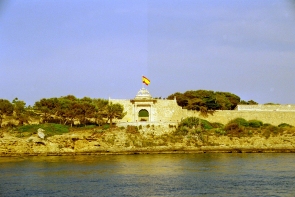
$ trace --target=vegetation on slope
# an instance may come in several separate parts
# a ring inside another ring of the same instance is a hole
[[[167,99],[172,99],[176,98],[178,105],[186,109],[201,111],[204,110],[210,111],[219,110],[232,110],[239,104],[243,104],[247,105],[252,104],[259,104],[252,100],[251,100],[247,102],[240,99],[240,97],[234,94],[227,92],[220,92],[218,91],[216,92],[208,90],[191,90],[183,93],[177,92],[168,96]]]
[[[283,133],[284,132],[288,132],[291,134],[295,134],[295,128],[287,123],[283,123],[277,126],[269,124],[265,124],[259,120],[250,120],[248,121],[242,118],[236,118],[230,121],[225,125],[218,123],[211,123],[205,120],[194,117],[190,117],[181,121],[176,130],[174,135],[195,135],[197,134],[201,136],[204,135],[225,135],[231,137],[244,137],[259,136],[267,138],[271,136],[275,136]]]
[[[2,122],[4,118],[10,120],[6,126],[21,126],[28,123],[32,120],[38,119],[39,123],[56,123],[66,125],[73,125],[75,121],[82,125],[89,125],[93,124],[97,125],[101,125],[110,120],[111,125],[114,118],[121,118],[125,116],[124,109],[121,104],[116,104],[110,103],[106,100],[102,99],[93,99],[86,97],[79,99],[72,95],[68,95],[68,96],[56,98],[44,98],[39,101],[35,102],[34,107],[26,107],[26,103],[15,98],[11,104],[8,100],[0,99],[0,127],[2,126]]]

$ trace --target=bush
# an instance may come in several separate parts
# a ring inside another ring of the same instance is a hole
[[[263,124],[263,122],[258,120],[249,120],[248,122],[250,127],[255,128],[260,128]]]
[[[276,126],[269,124],[263,124],[262,128],[265,130],[272,130],[276,128]]]
[[[225,127],[224,129],[227,131],[238,130],[240,127],[240,125],[236,123],[228,123]]]
[[[189,128],[192,128],[198,125],[199,125],[200,121],[200,119],[195,117],[189,117],[184,119],[180,122],[179,126],[181,126],[179,127],[185,126]]]
[[[271,133],[275,134],[275,135],[279,133],[281,130],[279,127],[273,125],[269,125],[265,126],[265,125],[263,126],[264,130],[264,134],[262,134],[268,138],[269,137]]]
[[[242,118],[236,118],[232,120],[227,124],[235,123],[241,126],[248,127],[249,125],[248,121]]]
[[[183,127],[184,126],[190,128],[190,129],[195,128],[199,126],[199,124],[201,124],[201,128],[206,129],[212,129],[213,127],[209,121],[202,119],[201,119],[194,117],[189,117],[184,119],[179,123],[179,127]]]
[[[211,126],[214,128],[224,128],[224,125],[222,123],[214,122],[215,123],[211,123]]]
[[[128,125],[126,129],[126,132],[136,134],[134,133],[138,133],[138,128],[139,127],[135,126]]]
[[[232,136],[236,136],[240,137],[242,135],[240,134],[244,132],[244,128],[246,127],[240,125],[237,123],[229,123],[225,126],[224,130],[225,128],[226,133],[232,135]]]
[[[182,135],[187,135],[189,131],[189,128],[186,126],[179,126],[175,132],[175,134]]]
[[[194,134],[198,134],[202,133],[202,130],[198,128],[194,130],[190,133]]]
[[[105,130],[109,129],[110,127],[110,125],[108,124],[104,124],[102,129]]]
[[[221,135],[225,135],[227,132],[224,130],[220,128],[217,128],[215,131],[215,133]]]
[[[277,126],[279,127],[290,128],[294,127],[291,125],[286,123],[282,123]]]
[[[205,129],[212,129],[213,127],[209,121],[201,119],[201,127]]]

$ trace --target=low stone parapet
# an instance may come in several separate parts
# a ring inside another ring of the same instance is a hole
[[[115,124],[117,125],[115,126],[120,127],[134,126],[151,127],[155,126],[158,127],[164,127],[169,128],[176,127],[178,126],[178,122],[119,122]]]

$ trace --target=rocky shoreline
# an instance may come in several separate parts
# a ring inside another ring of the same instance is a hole
[[[61,135],[50,136],[43,139],[36,134],[25,137],[20,137],[13,133],[3,132],[0,138],[0,157],[27,156],[62,156],[85,155],[97,155],[120,154],[144,154],[199,153],[201,154],[206,153],[295,153],[295,136],[287,134],[276,136],[271,136],[267,138],[259,136],[243,137],[234,137],[213,135],[209,136],[203,135],[201,141],[201,136],[175,136],[172,134],[163,133],[158,135],[146,131],[141,133],[129,133],[123,130],[106,131],[102,133],[89,130],[87,131],[80,131],[72,132]]]
[[[295,153],[295,149],[226,149],[212,148],[211,149],[207,149],[185,150],[172,150],[160,151],[156,150],[144,151],[138,150],[130,151],[126,151],[112,152],[108,151],[92,152],[57,152],[37,153],[4,153],[0,154],[0,157],[16,157],[37,156],[66,156],[93,155],[124,155],[145,154],[195,154],[216,153]]]

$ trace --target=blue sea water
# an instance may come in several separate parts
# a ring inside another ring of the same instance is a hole
[[[236,153],[207,153],[205,154],[156,154],[134,155],[103,155],[71,156],[25,157],[0,157],[0,196],[104,196],[291,196],[295,196],[295,154],[289,153]]]

